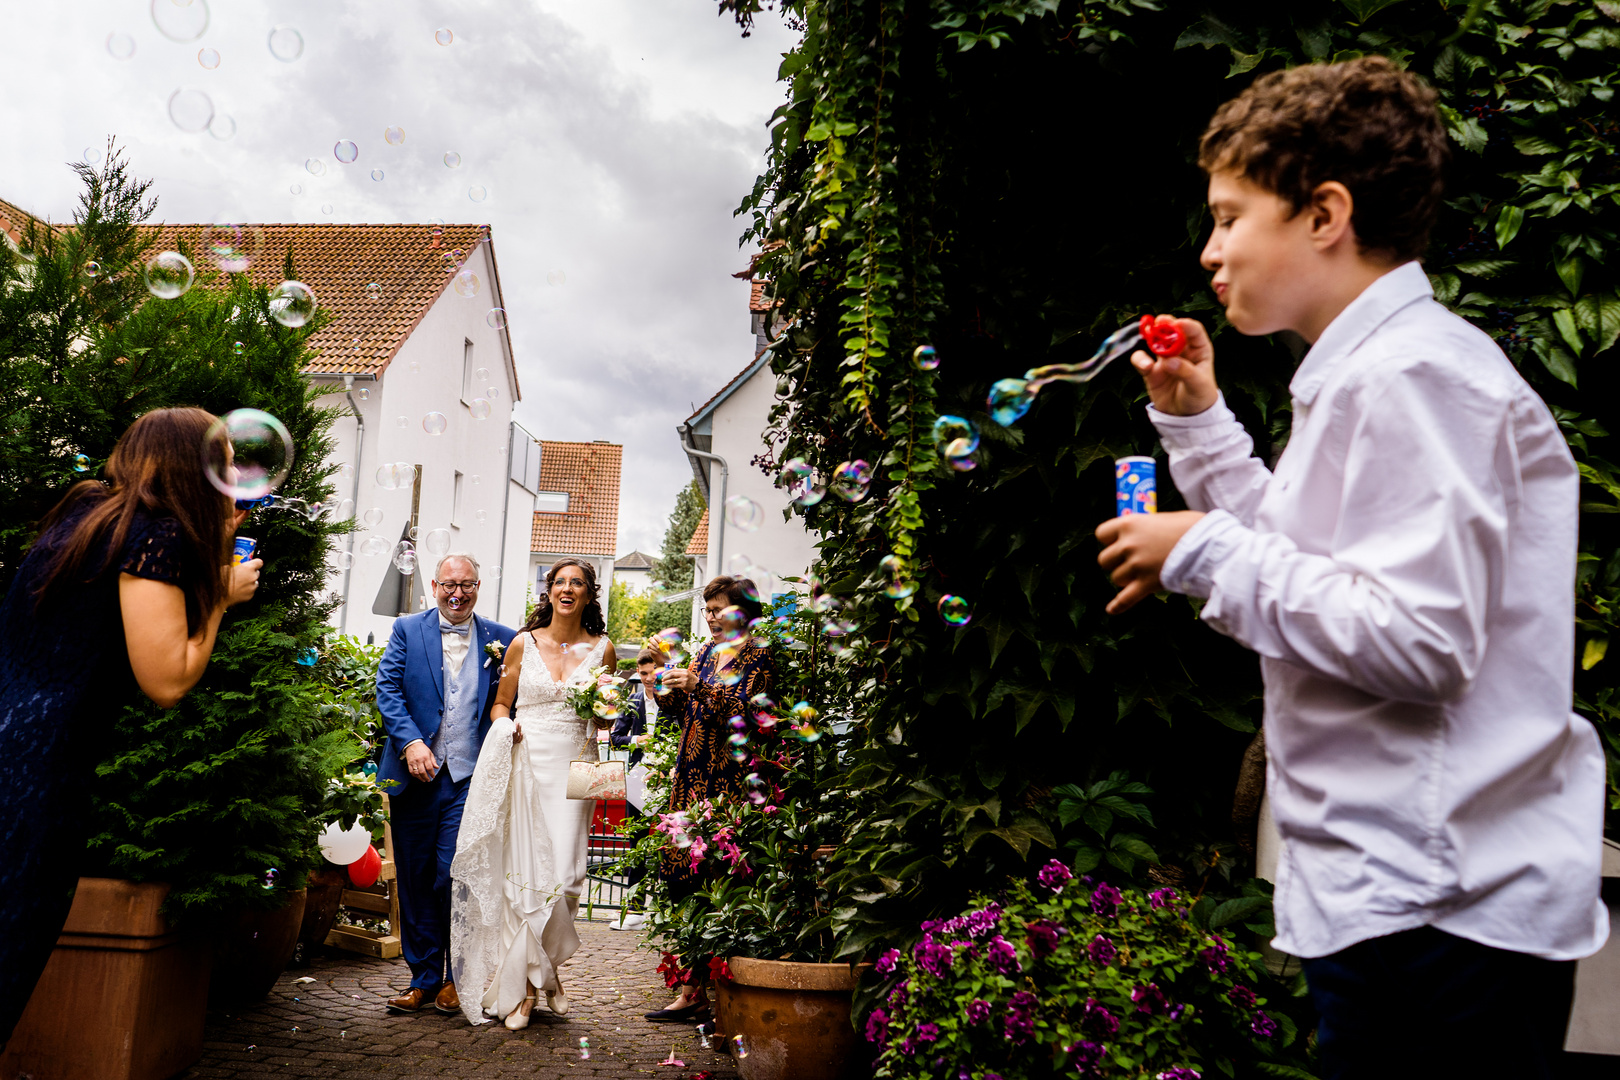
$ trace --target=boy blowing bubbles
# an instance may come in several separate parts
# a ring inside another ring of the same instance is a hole
[[[1134,354],[1176,485],[1194,511],[1117,518],[1100,526],[1101,563],[1121,589],[1107,610],[1120,613],[1161,588],[1205,599],[1201,619],[1262,655],[1269,798],[1284,844],[1276,881],[1277,947],[1304,959],[1327,1076],[1391,1076],[1406,1067],[1450,1076],[1476,1053],[1490,1067],[1471,1075],[1545,1076],[1561,1050],[1573,989],[1573,961],[1601,947],[1609,925],[1598,895],[1605,766],[1594,729],[1571,711],[1578,473],[1552,415],[1490,339],[1436,302],[1418,259],[1440,204],[1447,144],[1430,89],[1380,57],[1271,73],[1216,113],[1200,145],[1215,229],[1200,258],[1232,325],[1244,335],[1295,331],[1313,345],[1292,379],[1292,437],[1271,472],[1218,392],[1212,343],[1200,322],[1176,319],[1189,343],[1178,359]]]

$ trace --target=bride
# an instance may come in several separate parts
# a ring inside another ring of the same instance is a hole
[[[502,1017],[510,1030],[526,1028],[541,990],[553,1014],[565,1015],[569,1005],[557,971],[580,946],[574,921],[587,870],[587,834],[595,802],[565,797],[570,760],[598,758],[596,724],[579,718],[567,701],[567,690],[587,685],[591,667],[616,667],[614,647],[606,637],[594,569],[579,560],[563,557],[549,568],[537,606],[508,648],[492,714],[494,721],[473,773],[452,867],[451,961],[464,1013],[474,1025]]]

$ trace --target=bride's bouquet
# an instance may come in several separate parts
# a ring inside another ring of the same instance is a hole
[[[581,720],[614,721],[622,714],[627,696],[624,688],[626,680],[608,672],[604,664],[588,670],[589,681],[585,685],[570,687],[567,692],[567,701]]]

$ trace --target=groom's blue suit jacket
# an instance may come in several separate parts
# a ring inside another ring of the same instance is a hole
[[[378,781],[391,796],[399,796],[412,781],[402,757],[404,747],[418,738],[430,744],[442,721],[445,701],[443,654],[439,610],[435,608],[396,619],[378,671],[376,700],[389,738],[378,771]],[[485,645],[497,641],[504,650],[516,633],[511,628],[474,614],[466,662],[479,667],[478,693],[482,703],[477,738],[480,747],[491,726],[490,712],[499,682],[499,661],[486,664]]]

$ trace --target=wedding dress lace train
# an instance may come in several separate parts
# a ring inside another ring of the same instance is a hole
[[[566,799],[569,762],[581,756],[595,759],[596,728],[575,716],[565,697],[568,689],[582,685],[590,666],[601,663],[605,639],[560,683],[552,679],[535,643],[527,641],[514,710],[525,734],[514,744],[514,720],[496,719],[487,735],[470,785],[452,868],[451,963],[464,1014],[474,1024],[505,1017],[524,999],[529,983],[542,992],[559,990],[557,971],[581,944],[574,921],[586,877],[588,832],[594,801]]]

